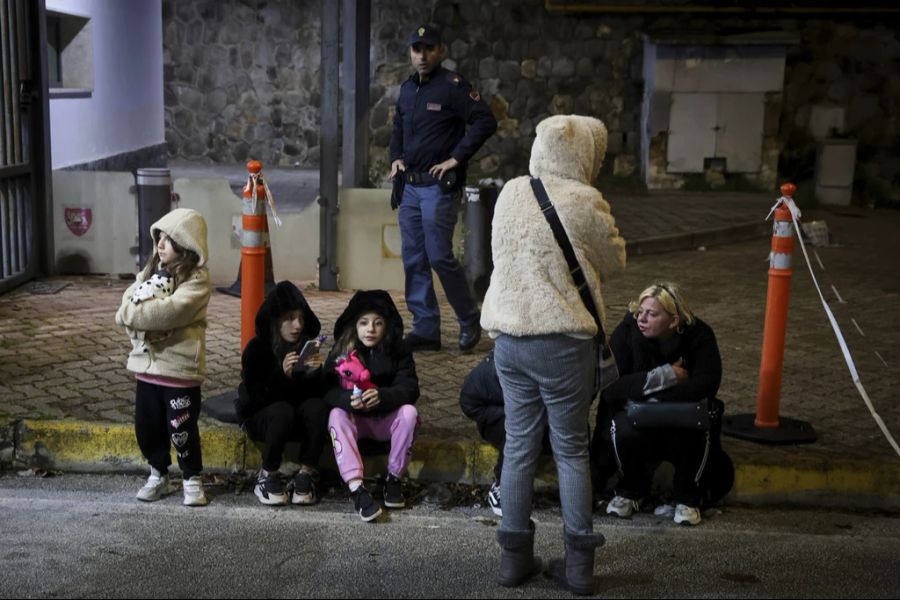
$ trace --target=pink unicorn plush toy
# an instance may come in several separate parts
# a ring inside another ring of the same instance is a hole
[[[352,350],[348,356],[341,356],[336,360],[335,370],[340,377],[341,385],[344,389],[354,390],[354,396],[366,389],[378,388],[375,384],[370,381],[371,376],[370,372],[361,361],[356,350]]]

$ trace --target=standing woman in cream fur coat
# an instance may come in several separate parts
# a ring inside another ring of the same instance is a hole
[[[588,447],[588,423],[596,360],[592,339],[598,331],[594,320],[582,301],[563,254],[537,202],[528,177],[519,177],[507,183],[499,196],[493,220],[492,249],[494,269],[482,310],[481,326],[495,339],[495,361],[505,400],[506,424],[505,462],[501,480],[503,518],[496,538],[502,549],[498,582],[505,586],[518,586],[540,569],[540,560],[533,555],[534,526],[530,519],[534,477],[545,425],[549,425],[551,443],[557,467],[564,529],[565,559],[552,562],[546,574],[571,591],[580,594],[593,593],[594,549],[603,544],[603,536],[593,532],[592,495]],[[606,151],[607,131],[602,122],[591,117],[558,115],[546,119],[537,126],[530,162],[530,175],[540,178],[567,234],[600,315],[605,316],[600,282],[625,267],[625,241],[620,237],[607,202],[593,185]]]

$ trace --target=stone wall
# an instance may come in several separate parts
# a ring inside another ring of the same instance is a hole
[[[370,175],[374,185],[383,185],[388,166],[387,148],[398,87],[410,75],[405,39],[417,23],[433,22],[442,28],[449,46],[448,65],[471,81],[491,106],[500,124],[498,132],[473,159],[469,180],[495,176],[505,180],[525,172],[536,123],[557,112],[589,114],[603,119],[610,132],[609,154],[602,175],[637,182],[641,122],[643,34],[664,32],[730,34],[776,30],[796,34],[802,41],[788,51],[785,87],[774,150],[781,153],[780,175],[802,179],[812,175],[816,141],[809,131],[816,107],[838,106],[845,110],[845,126],[836,134],[859,139],[858,176],[860,192],[891,194],[900,187],[900,152],[896,109],[900,104],[900,41],[897,28],[866,17],[759,19],[739,17],[660,15],[633,16],[547,12],[543,0],[432,0],[428,2],[372,0]],[[163,0],[166,122],[170,158],[209,163],[241,162],[252,156],[270,165],[312,167],[318,166],[318,113],[320,78],[319,0]]]

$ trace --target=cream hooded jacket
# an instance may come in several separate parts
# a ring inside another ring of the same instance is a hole
[[[504,186],[498,198],[492,223],[492,253],[494,268],[482,309],[481,326],[493,335],[504,334],[515,336],[562,334],[584,337],[597,335],[596,324],[580,298],[563,254],[537,202],[527,176],[514,178]],[[591,184],[599,172],[606,151],[607,131],[602,122],[591,117],[558,115],[545,119],[537,127],[529,165],[531,175],[540,178],[567,234],[602,319],[605,312],[600,283],[625,267],[625,240],[620,237],[608,204]]]
[[[143,280],[142,273],[138,274],[135,282],[125,291],[115,318],[117,324],[125,327],[133,345],[127,363],[127,369],[135,373],[176,378],[202,382],[205,376],[205,341],[207,306],[212,291],[206,266],[208,256],[207,241],[207,225],[200,213],[191,209],[178,208],[168,213],[150,227],[153,240],[158,240],[158,232],[163,232],[182,247],[196,252],[200,258],[198,265],[188,280],[178,283],[172,295],[132,304],[131,300],[134,290]],[[163,331],[172,330],[172,334],[160,340],[141,343],[136,332]]]

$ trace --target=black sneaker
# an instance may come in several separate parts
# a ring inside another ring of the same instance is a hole
[[[297,473],[292,483],[291,503],[299,505],[310,505],[314,504],[318,501],[317,488],[317,484],[318,474],[314,472],[304,472],[302,471]]]
[[[350,496],[354,504],[355,509],[363,521],[369,522],[377,518],[382,513],[382,509],[367,490],[363,484],[356,491],[351,492]]]
[[[401,480],[392,474],[388,474],[384,481],[383,488],[384,505],[390,508],[405,508],[405,499],[402,490]]]
[[[488,504],[495,515],[502,517],[502,512],[500,492],[500,481],[494,480],[489,489],[487,496]]]
[[[282,505],[287,504],[288,498],[283,484],[279,476],[278,472],[268,472],[261,469],[254,491],[260,502],[266,505]]]

